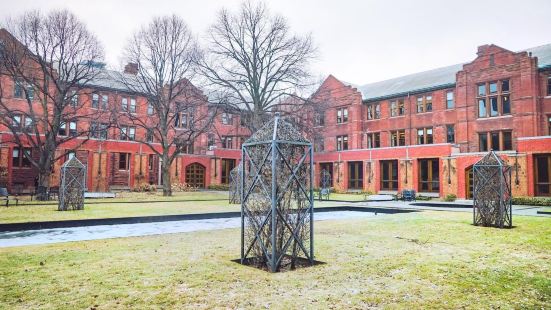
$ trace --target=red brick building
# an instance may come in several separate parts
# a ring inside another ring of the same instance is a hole
[[[88,175],[87,182],[88,190],[96,192],[131,189],[144,184],[159,185],[161,181],[159,157],[148,147],[136,140],[146,141],[146,129],[135,126],[130,122],[123,128],[108,128],[89,137],[78,137],[64,144],[55,152],[63,158],[56,161],[50,184],[56,187],[59,183],[60,167],[68,156],[75,156],[87,166]],[[171,170],[173,183],[185,183],[202,188],[212,184],[229,184],[229,173],[240,159],[240,147],[243,139],[250,134],[240,123],[239,115],[230,113],[210,104],[204,95],[189,83],[189,87],[195,88],[196,100],[201,101],[200,108],[204,114],[212,110],[216,112],[214,122],[207,132],[201,134],[186,151],[175,159]],[[82,115],[99,114],[104,113],[106,119],[103,123],[101,118],[90,121],[77,118],[68,122],[58,136],[64,136],[87,131],[92,126],[105,126],[112,111],[128,111],[139,117],[150,117],[153,113],[145,98],[135,93],[130,92],[122,81],[121,74],[132,74],[132,66],[127,66],[124,73],[104,69],[74,97]],[[22,153],[27,151],[35,159],[38,151],[28,147],[20,148],[10,139],[11,131],[0,126],[0,182],[14,192],[24,192],[35,188],[38,173]],[[24,110],[27,106],[25,92],[21,90],[21,85],[6,75],[0,75],[2,99],[6,104]],[[28,124],[24,114],[13,116],[19,125]],[[76,151],[64,156],[62,155],[82,143],[84,138],[85,142]],[[179,123],[175,127],[185,126],[184,116],[176,118]],[[152,143],[160,147],[160,143]],[[124,118],[122,113],[119,118]]]
[[[314,117],[318,135],[314,139],[317,151],[315,155],[317,172],[326,169],[332,174],[334,187],[340,190],[358,190],[379,193],[393,193],[407,188],[429,196],[442,196],[453,194],[463,198],[472,196],[472,165],[490,149],[497,150],[512,167],[513,196],[550,196],[551,190],[551,44],[517,52],[513,52],[494,45],[479,46],[475,60],[469,62],[360,86],[349,85],[330,75],[311,98],[320,105]]]

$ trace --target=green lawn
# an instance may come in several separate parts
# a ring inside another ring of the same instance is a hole
[[[86,201],[84,210],[76,211],[57,211],[57,205],[53,204],[36,204],[5,207],[0,207],[0,223],[66,220],[123,217],[142,216],[165,215],[189,213],[202,213],[236,211],[240,210],[239,205],[229,205],[227,193],[223,192],[190,192],[188,193],[180,193],[171,197],[164,197],[156,195],[150,195],[139,193],[133,193],[117,200],[113,199],[89,200]],[[126,199],[126,201],[141,201],[145,203],[121,203],[122,199]],[[154,200],[169,200],[169,202],[155,202]]]
[[[419,212],[406,214],[385,215],[372,218],[316,222],[315,241],[317,258],[327,264],[284,273],[273,274],[230,262],[239,256],[239,229],[233,229],[155,236],[79,242],[0,249],[0,307],[8,309],[143,308],[276,308],[280,309],[297,308],[455,308],[506,308],[551,309],[551,219],[515,216],[515,229],[504,230],[471,226],[471,214],[450,212]]]

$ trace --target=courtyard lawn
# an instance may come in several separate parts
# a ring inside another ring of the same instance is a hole
[[[273,274],[231,262],[239,256],[239,229],[231,229],[168,235],[66,243],[42,246],[32,246],[0,249],[0,304],[7,309],[64,309],[85,308],[104,309],[127,308],[273,308],[367,308],[372,307],[405,308],[506,308],[550,309],[551,303],[551,218],[515,216],[514,221],[515,228],[503,230],[471,226],[471,214],[450,212],[419,212],[406,214],[381,215],[371,218],[317,222],[315,231],[316,259],[327,263],[294,271]]]
[[[129,193],[123,198],[129,201],[140,201],[140,203],[123,203],[118,200],[100,199],[92,199],[86,200],[84,210],[74,211],[57,211],[57,206],[54,201],[47,204],[34,204],[4,207],[0,207],[0,223],[30,222],[87,219],[145,216],[165,215],[195,213],[208,213],[217,212],[240,211],[239,205],[230,205],[228,202],[228,196],[227,192],[187,192],[185,193],[179,193],[171,197],[165,197],[157,195],[149,195],[141,193]],[[159,199],[162,202],[154,202]]]

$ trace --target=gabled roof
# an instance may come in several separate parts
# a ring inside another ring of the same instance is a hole
[[[366,84],[361,86],[356,86],[362,95],[362,99],[366,101],[378,100],[393,97],[397,97],[411,93],[429,91],[454,86],[456,79],[456,73],[462,70],[464,63],[449,66],[412,74],[378,82]],[[538,59],[538,65],[539,69],[551,67],[551,44],[548,44],[524,50],[539,58]]]

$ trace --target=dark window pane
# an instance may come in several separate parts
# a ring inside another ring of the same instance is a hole
[[[491,94],[497,93],[497,83],[495,82],[493,82],[489,84],[489,90]]]
[[[512,144],[512,133],[510,132],[504,132],[502,133],[503,139],[503,150],[511,150],[513,149]]]
[[[498,101],[497,97],[493,97],[491,98],[490,99],[490,116],[497,116],[498,114]]]
[[[502,96],[502,114],[509,114],[511,113],[510,98],[509,96]]]
[[[499,132],[492,132],[491,135],[491,149],[494,150],[500,150],[499,139]]]
[[[483,152],[488,151],[487,134],[485,133],[480,133],[479,136],[479,151]]]
[[[504,92],[509,92],[509,80],[503,80],[501,83],[501,91]]]

